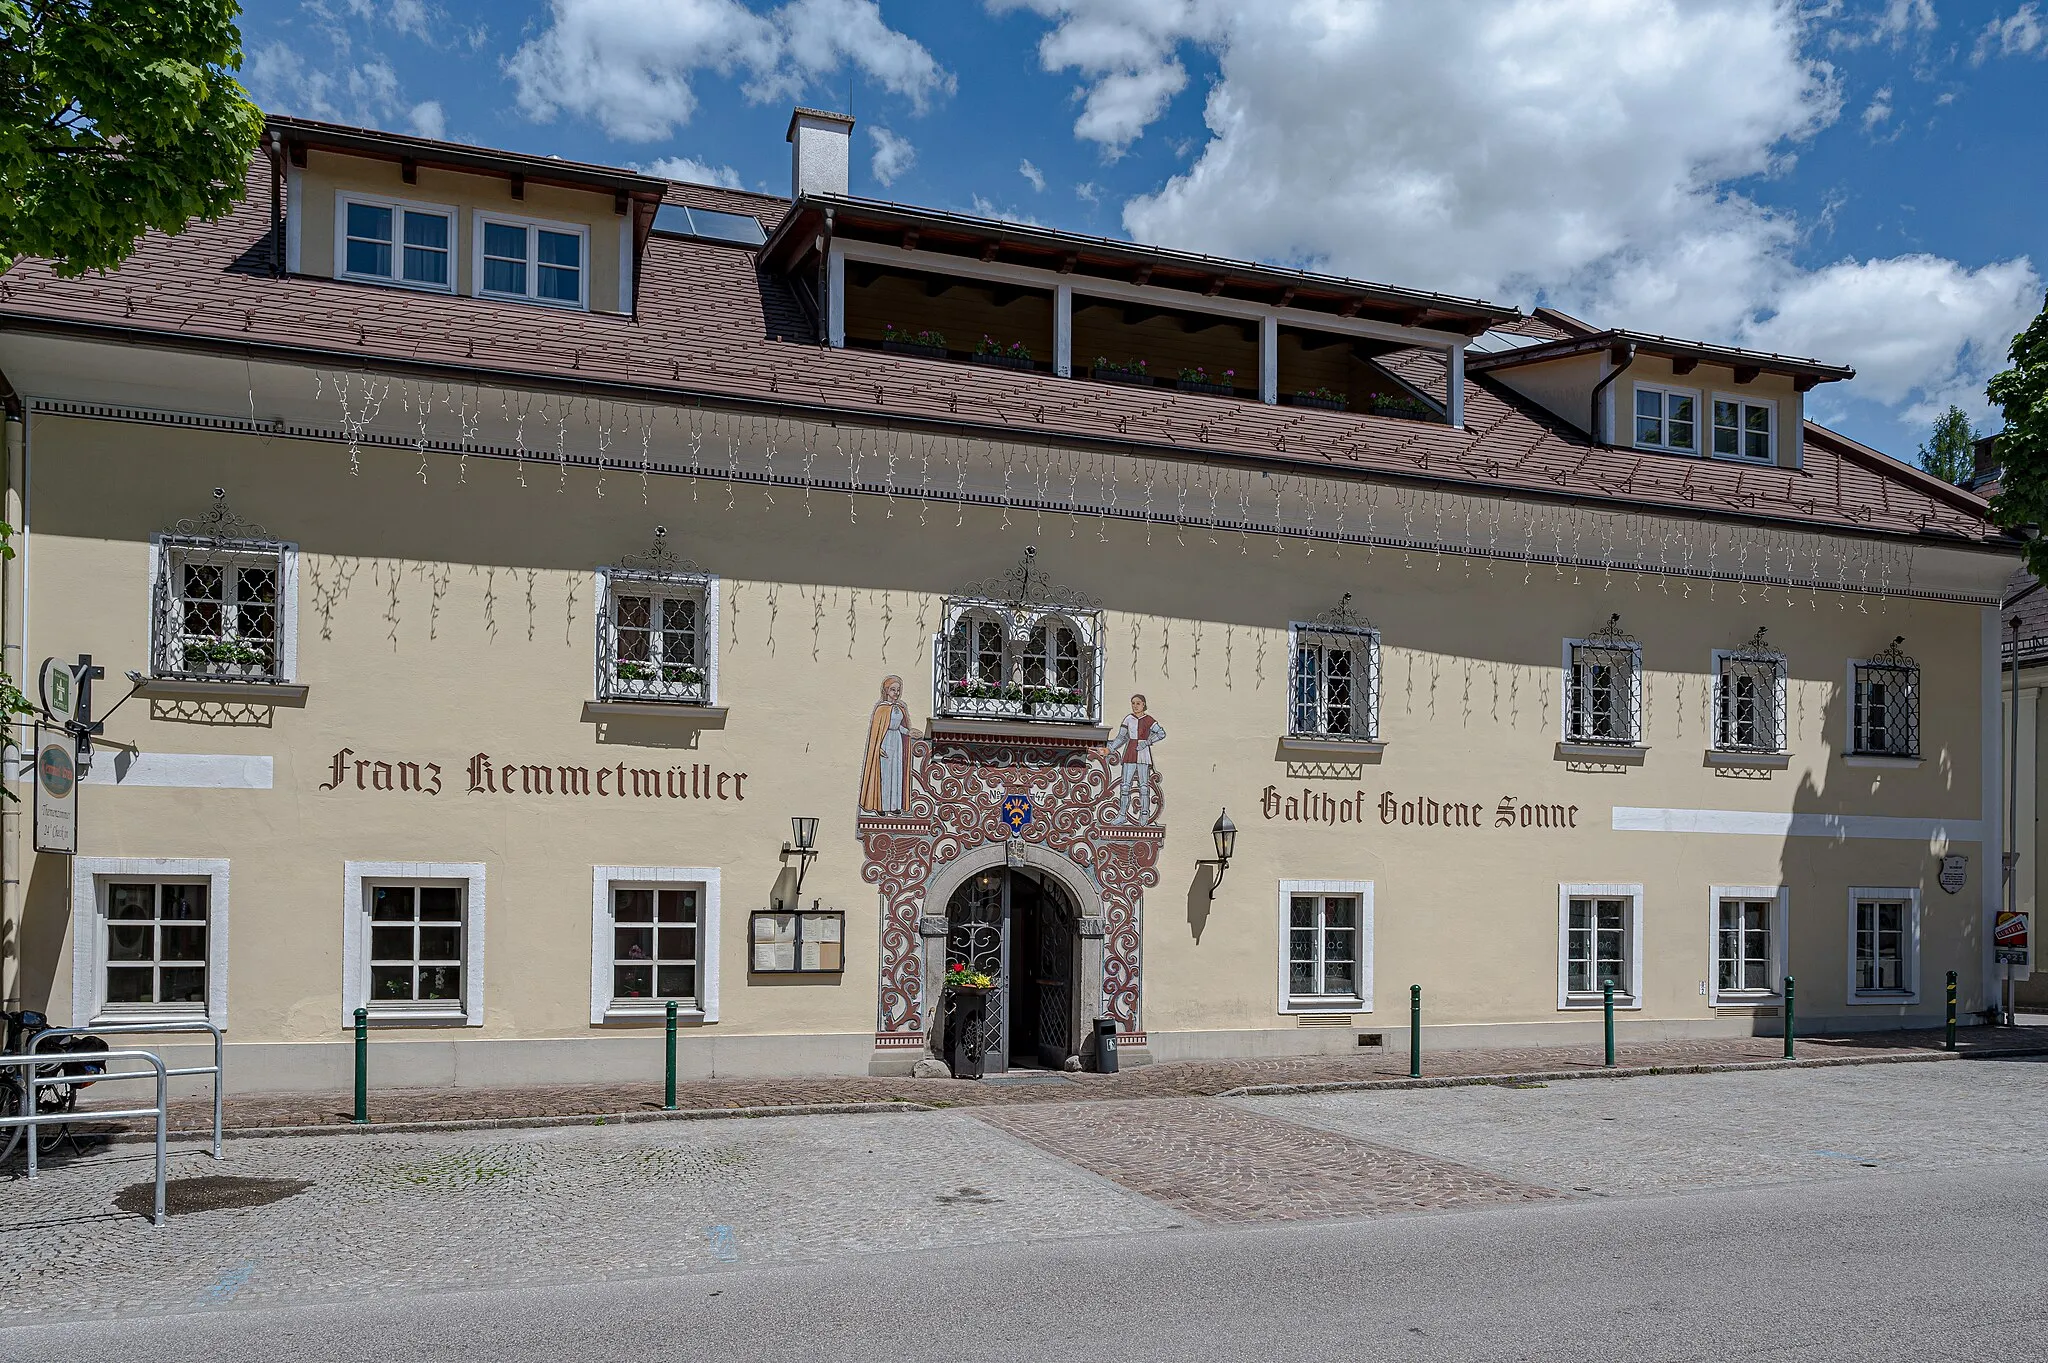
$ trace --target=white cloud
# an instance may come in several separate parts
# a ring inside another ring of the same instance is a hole
[[[385,127],[403,122],[424,136],[441,136],[444,124],[438,102],[417,103],[406,99],[394,69],[381,56],[355,64],[345,43],[338,52],[340,62],[333,71],[311,66],[299,52],[280,40],[249,51],[240,75],[255,101],[267,111],[364,126]]]
[[[446,137],[446,125],[445,112],[440,102],[430,100],[415,105],[407,117],[412,130],[417,136],[438,140]]]
[[[2009,16],[1993,19],[1980,34],[1972,55],[1973,64],[1981,64],[1990,56],[2048,55],[2048,19],[2043,18],[2034,0],[2029,0]]]
[[[671,157],[660,159],[638,168],[646,173],[677,181],[738,189],[743,187],[739,173],[728,165],[713,165],[693,157]]]
[[[1859,10],[1830,31],[1826,38],[1831,48],[1854,50],[1867,45],[1884,44],[1898,48],[1909,37],[1931,33],[1938,28],[1938,19],[1931,0],[1886,0],[1882,7],[1873,11]],[[1828,4],[1815,8],[1808,17],[1817,22],[1843,19],[1844,5],[1838,0],[1831,0]]]
[[[870,172],[881,185],[889,186],[916,163],[916,149],[908,140],[883,127],[876,126],[869,129],[874,146]]]
[[[1788,0],[1574,0],[1418,5],[1391,0],[1270,0],[1255,9],[1209,0],[1025,0],[1053,22],[1040,57],[1084,79],[1075,135],[1116,150],[1152,126],[1160,112],[1131,112],[1110,136],[1093,98],[1110,80],[1181,68],[1184,47],[1202,46],[1219,69],[1204,106],[1205,136],[1187,169],[1123,206],[1123,226],[1138,240],[1520,303],[1546,301],[1599,322],[1806,354],[1859,366],[1858,393],[1893,406],[1927,403],[1980,382],[2040,297],[2040,278],[2025,257],[1975,268],[1916,255],[1806,268],[1807,224],[1757,201],[1755,183],[1788,170],[1802,144],[1844,112],[1835,70],[1807,52],[1820,33]],[[1864,20],[1861,32],[1923,33],[1933,10],[1909,1]],[[1617,35],[1626,35],[1628,60],[1617,60]]]
[[[1077,198],[1091,205],[1099,204],[1101,193],[1100,189],[1093,181],[1075,184],[1074,191]]]
[[[1189,75],[1176,54],[1182,41],[1214,42],[1224,37],[1230,26],[1229,5],[1214,0],[989,0],[990,10],[999,13],[1022,8],[1058,22],[1039,44],[1040,61],[1047,71],[1074,69],[1084,78],[1083,106],[1075,128],[1077,136],[1098,143],[1110,158],[1118,157],[1164,112],[1169,102],[1185,88]]]
[[[1027,158],[1020,161],[1019,172],[1032,187],[1035,192],[1043,192],[1046,187],[1046,179],[1042,171]]]
[[[391,0],[381,5],[376,0],[347,0],[346,9],[356,18],[373,23],[381,18],[400,34],[409,34],[429,43],[435,41],[431,26],[434,20],[443,17],[441,9],[422,0]]]
[[[1893,109],[1892,101],[1893,93],[1892,87],[1887,85],[1879,89],[1863,111],[1861,117],[1863,130],[1867,133],[1873,133],[1892,117]]]
[[[919,42],[885,26],[876,0],[791,0],[768,14],[758,14],[734,0],[551,0],[551,22],[505,62],[523,114],[541,122],[565,113],[593,119],[611,136],[627,140],[656,141],[690,120],[698,103],[690,81],[700,72],[746,77],[742,91],[755,103],[796,98],[814,83],[850,64],[921,112],[931,99],[951,94],[957,83]]]
[[[1031,226],[1044,226],[1039,220],[1014,209],[1002,207],[982,195],[976,194],[971,196],[971,205],[974,216],[987,219]]]

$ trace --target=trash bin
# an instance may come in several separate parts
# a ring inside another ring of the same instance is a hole
[[[1094,1021],[1094,1030],[1097,1072],[1105,1074],[1118,1073],[1118,1063],[1115,1019],[1107,1017],[1097,1017]]]

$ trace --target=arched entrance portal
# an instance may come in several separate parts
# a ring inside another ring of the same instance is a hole
[[[1078,1052],[1075,1002],[1080,953],[1079,916],[1069,893],[1052,877],[1027,867],[995,865],[973,874],[950,895],[946,910],[946,969],[958,962],[993,976],[999,982],[983,1018],[980,1046],[988,1073],[1021,1067],[1060,1068]]]

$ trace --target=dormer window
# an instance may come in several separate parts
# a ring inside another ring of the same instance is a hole
[[[1639,448],[1684,454],[1697,454],[1699,450],[1697,426],[1699,395],[1693,391],[1638,383],[1635,389],[1635,445]]]
[[[1713,457],[1772,464],[1776,458],[1776,403],[1768,401],[1759,401],[1717,394],[1713,402]]]
[[[582,226],[477,214],[477,292],[481,296],[516,299],[575,308],[587,307],[588,230]]]
[[[1044,720],[1094,724],[1100,715],[1100,613],[1090,601],[1052,587],[1034,568],[1035,549],[1027,549],[1023,565],[1002,579],[977,586],[947,600],[942,631],[935,641],[935,711],[942,716]]]
[[[351,194],[337,198],[336,275],[345,278],[447,292],[454,290],[453,252],[455,213],[454,208]]]

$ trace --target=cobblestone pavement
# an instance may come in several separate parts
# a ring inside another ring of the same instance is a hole
[[[1646,1077],[1622,1083],[1564,1083],[1529,1089],[1492,1085],[1399,1092],[1329,1093],[1231,1100],[1250,1111],[1483,1168],[1506,1177],[1567,1192],[1612,1196],[1669,1193],[1712,1187],[1756,1186],[2045,1157],[2039,1134],[2048,1127],[2048,1058],[1945,1064]]]
[[[1254,1086],[1405,1080],[1407,1052],[1399,1048],[1337,1055],[1253,1060],[1161,1063],[1106,1076],[1089,1073],[1047,1077],[1051,1082],[1019,1084],[861,1077],[702,1080],[678,1084],[678,1107],[688,1110],[905,1102],[948,1107],[1215,1095]],[[658,1074],[642,1085],[564,1085],[526,1088],[372,1090],[372,1123],[464,1122],[659,1111],[662,1097]],[[1424,1060],[1429,1077],[1597,1071],[1604,1061],[1598,1046],[1430,1051]],[[1668,1068],[1777,1061],[1782,1055],[1781,1039],[1753,1037],[1621,1044],[1616,1051],[1620,1066]],[[353,1111],[351,1093],[231,1096],[224,1117],[229,1129],[251,1130],[347,1124]],[[1940,1047],[1941,1033],[1917,1031],[1798,1041],[1798,1055],[1811,1059],[1934,1053]],[[1960,1035],[1963,1055],[2023,1047],[2048,1051],[2048,1027],[1966,1030]],[[211,1124],[210,1106],[194,1100],[174,1103],[173,1129],[192,1131]]]
[[[1545,1200],[1558,1194],[1453,1163],[1305,1127],[1213,1100],[1167,1100],[1099,1102],[1081,1108],[1040,1105],[979,1113],[982,1120],[1083,1168],[1211,1224],[1310,1220]],[[1267,1110],[1285,1114],[1285,1105]]]

